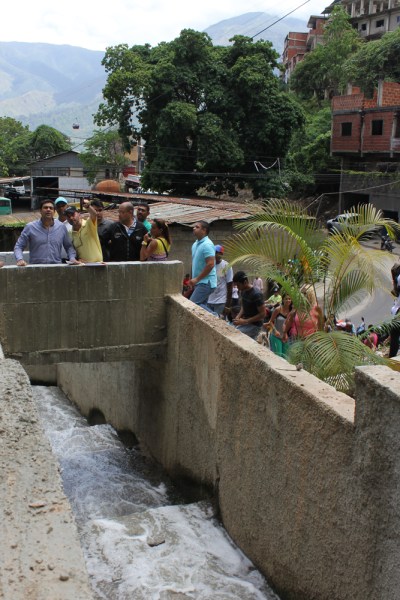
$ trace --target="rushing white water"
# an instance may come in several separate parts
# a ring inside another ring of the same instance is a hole
[[[88,570],[96,597],[109,600],[181,600],[185,599],[208,600],[279,600],[253,565],[235,545],[213,515],[211,506],[205,502],[184,504],[164,474],[136,450],[127,449],[120,441],[115,431],[108,425],[89,426],[87,422],[69,402],[58,388],[37,386],[33,389],[45,431],[59,460],[65,491],[71,502],[79,528]]]

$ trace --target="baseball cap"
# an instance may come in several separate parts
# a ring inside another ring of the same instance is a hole
[[[58,197],[55,201],[55,205],[60,204],[58,203],[63,203],[68,204],[68,200],[66,198],[62,197]]]
[[[65,210],[65,214],[70,215],[71,215],[78,211],[77,210],[75,206],[70,206]]]
[[[215,252],[217,252],[223,254],[224,252],[224,247],[221,245],[215,245],[214,248],[215,248]]]

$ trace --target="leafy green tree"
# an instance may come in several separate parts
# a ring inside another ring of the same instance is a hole
[[[301,102],[305,115],[305,124],[295,132],[292,138],[285,166],[285,172],[292,188],[301,193],[311,193],[315,186],[315,175],[330,172],[340,168],[340,159],[330,156],[331,128],[331,109],[328,101],[323,101],[320,106],[313,99]]]
[[[26,174],[30,157],[29,145],[31,132],[29,130],[28,126],[25,126],[20,122],[10,117],[2,117],[0,120],[0,176],[22,175]]]
[[[342,6],[336,5],[333,10],[324,30],[323,44],[319,45],[302,60],[296,67],[290,79],[290,88],[302,98],[309,98],[313,96],[320,100],[329,95],[341,93],[347,83],[347,77],[343,69],[345,61],[359,48],[364,46],[357,32],[351,25],[349,16]]]
[[[343,224],[343,231],[327,236],[319,229],[316,220],[297,204],[277,199],[265,205],[264,210],[239,226],[242,231],[225,243],[227,257],[231,264],[239,263],[249,265],[252,271],[276,281],[290,297],[301,324],[306,324],[313,311],[315,332],[301,338],[293,346],[289,354],[289,360],[295,364],[300,361],[307,370],[344,392],[351,389],[355,366],[374,363],[387,364],[393,368],[400,368],[394,361],[386,360],[373,352],[356,337],[337,331],[327,332],[334,324],[334,316],[354,306],[378,288],[385,288],[384,275],[387,268],[384,252],[363,247],[360,242],[362,237],[385,226],[392,236],[399,225],[393,221],[384,218],[381,212],[371,205],[358,206],[350,211],[359,215]],[[302,269],[293,269],[293,258]]]
[[[71,145],[67,136],[55,129],[46,125],[41,125],[33,132],[30,131],[28,126],[24,126],[21,122],[9,117],[4,117],[0,119],[0,172],[2,176],[15,175],[25,175],[29,170],[29,164],[31,161],[43,158],[71,149]]]
[[[99,171],[103,171],[107,168],[111,170],[114,177],[118,177],[124,167],[129,163],[129,159],[125,156],[124,146],[118,131],[114,130],[103,131],[97,130],[85,143],[85,152],[80,153],[80,157],[87,171],[87,177],[90,183],[94,182]]]
[[[46,125],[41,125],[31,134],[30,143],[30,153],[33,160],[38,160],[52,156],[71,149],[71,144],[67,136],[54,128]]]
[[[344,66],[345,73],[349,80],[363,88],[365,92],[372,93],[380,80],[388,80],[400,83],[400,27],[396,30],[385,34],[378,40],[371,41],[364,45],[354,54],[349,57]]]
[[[269,42],[254,42],[249,38],[236,35],[230,47],[215,47],[207,34],[184,29],[178,38],[168,43],[163,42],[153,49],[148,45],[130,47],[123,45],[108,49],[103,62],[108,73],[108,79],[103,94],[107,102],[101,105],[95,118],[98,125],[116,124],[126,146],[133,139],[144,138],[146,145],[146,164],[142,179],[143,185],[161,192],[168,190],[181,194],[193,193],[202,186],[219,193],[226,191],[235,195],[237,187],[248,183],[256,196],[265,193],[266,176],[258,174],[253,161],[269,162],[271,157],[284,156],[288,148],[293,130],[303,121],[302,112],[294,99],[280,89],[279,83],[274,74],[278,56]]]

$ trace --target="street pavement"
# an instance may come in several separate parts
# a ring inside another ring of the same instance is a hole
[[[350,318],[356,328],[361,322],[362,317],[364,317],[366,324],[377,324],[383,321],[391,318],[391,309],[394,299],[388,290],[392,289],[391,269],[394,263],[399,259],[400,253],[400,245],[396,244],[393,254],[387,253],[386,261],[387,265],[387,275],[386,279],[387,283],[387,290],[380,288],[377,289],[372,296],[366,296],[365,300],[350,309],[339,315],[339,318]],[[380,239],[373,239],[364,245],[374,249],[380,249]]]

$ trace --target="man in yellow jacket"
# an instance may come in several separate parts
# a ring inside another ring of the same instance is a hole
[[[74,206],[69,206],[65,211],[68,221],[72,226],[71,236],[73,245],[76,251],[77,257],[81,262],[103,262],[103,256],[97,230],[97,215],[95,207],[88,205],[89,219],[83,220],[81,215]]]

